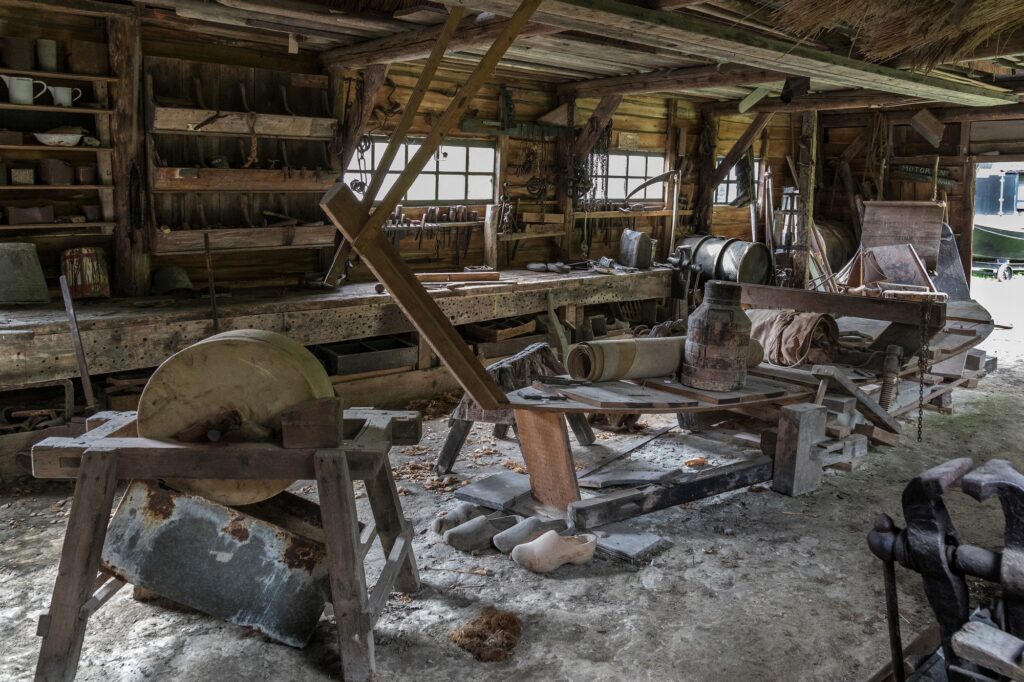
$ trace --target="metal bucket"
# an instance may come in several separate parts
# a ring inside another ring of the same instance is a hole
[[[754,284],[763,284],[768,282],[772,274],[771,255],[768,249],[763,244],[741,240],[707,235],[691,235],[681,240],[680,245],[690,249],[692,262],[700,267],[704,280],[718,280]]]
[[[15,243],[0,243],[0,305],[46,303],[50,300],[49,294],[35,245],[31,243]]]
[[[85,298],[110,297],[110,286],[106,259],[103,249],[94,247],[80,247],[63,251],[61,257],[61,267],[62,273],[67,279],[70,293],[73,299]]]

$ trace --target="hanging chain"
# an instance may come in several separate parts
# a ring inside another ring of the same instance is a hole
[[[367,182],[369,175],[365,155],[372,147],[373,141],[371,135],[363,135],[360,139],[356,149],[357,153],[358,178],[352,179],[349,184],[352,190],[357,193],[361,194],[365,192],[368,186]]]
[[[920,335],[920,349],[918,355],[918,373],[919,385],[917,431],[917,441],[922,442],[924,411],[925,374],[930,370],[929,362],[931,354],[930,347],[930,322],[932,307],[929,300],[923,300],[921,310]]]

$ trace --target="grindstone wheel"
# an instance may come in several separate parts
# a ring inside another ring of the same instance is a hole
[[[186,348],[170,357],[155,371],[142,392],[138,409],[138,430],[141,437],[204,443],[224,433],[224,440],[235,441],[267,440],[280,429],[280,412],[308,400],[334,396],[333,387],[324,368],[305,347],[283,335],[262,330],[238,330],[218,334]],[[287,488],[293,482],[285,480],[210,480],[188,479],[168,482],[174,487],[226,505],[245,505],[268,499]]]

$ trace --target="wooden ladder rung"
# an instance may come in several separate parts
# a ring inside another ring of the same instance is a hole
[[[112,576],[109,576],[103,583],[83,605],[80,609],[80,617],[84,619],[90,617],[121,589],[127,584],[124,581]]]
[[[371,523],[363,527],[359,540],[360,545],[359,550],[361,559],[365,561],[365,559],[374,542],[378,535],[376,523]]]

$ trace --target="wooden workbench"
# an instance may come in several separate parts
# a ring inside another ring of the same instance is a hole
[[[414,328],[388,294],[375,294],[373,283],[348,284],[329,292],[235,292],[232,296],[218,299],[220,331],[249,328],[277,331],[307,345],[409,332]],[[168,297],[75,302],[90,373],[99,374],[155,367],[168,356],[214,333],[208,299],[174,299]],[[549,291],[556,307],[661,298],[669,295],[671,271],[666,269],[616,274],[581,272],[558,274],[503,270],[501,286],[432,293],[443,310],[456,325],[547,311]],[[11,390],[46,381],[78,376],[73,347],[62,305],[57,301],[46,306],[17,306],[0,311],[0,390]]]
[[[665,378],[645,381],[645,386],[619,381],[593,383],[583,388],[592,392],[607,390],[616,391],[622,399],[621,407],[600,406],[569,398],[557,386],[531,387],[512,392],[508,396],[513,408],[521,450],[528,471],[533,496],[538,502],[560,510],[566,509],[570,503],[581,500],[564,414],[600,412],[604,414],[708,412],[770,404],[779,405],[809,400],[814,394],[812,390],[761,378],[751,379],[751,384],[774,386],[778,391],[771,397],[765,397],[763,392],[742,389],[729,393],[730,401],[726,404],[697,399],[687,399],[671,404],[655,405],[664,395],[663,389],[668,385],[678,386],[678,382]]]

